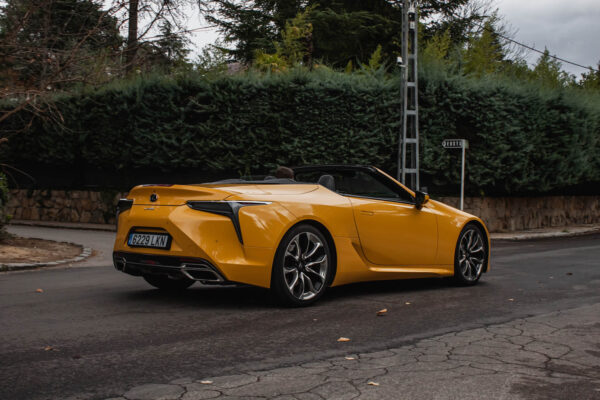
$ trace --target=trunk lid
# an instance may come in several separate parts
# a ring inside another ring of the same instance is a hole
[[[182,205],[191,200],[202,201],[213,201],[224,200],[233,195],[237,196],[244,195],[256,196],[265,195],[297,195],[307,193],[315,190],[318,186],[314,184],[202,184],[198,185],[142,185],[134,187],[129,193],[127,199],[134,199],[134,205],[171,206],[177,206]]]
[[[134,200],[134,205],[171,206],[176,206],[183,205],[189,200],[211,200],[213,201],[222,200],[231,195],[229,192],[215,188],[211,188],[187,185],[141,185],[133,188],[126,197]]]

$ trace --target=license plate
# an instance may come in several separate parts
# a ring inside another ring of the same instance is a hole
[[[131,247],[144,247],[149,248],[170,249],[170,236],[166,234],[135,233],[130,233],[128,240],[128,245]]]

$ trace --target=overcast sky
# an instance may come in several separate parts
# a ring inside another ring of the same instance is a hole
[[[547,47],[551,53],[560,57],[583,65],[596,67],[600,58],[600,0],[571,0],[567,1],[553,0],[498,0],[497,5],[507,22],[516,30],[515,39],[542,50]],[[586,70],[566,64],[562,64],[564,69],[578,76]],[[534,53],[529,56],[530,61],[534,62],[540,56]]]
[[[547,47],[552,54],[583,65],[596,67],[600,58],[600,0],[496,0],[496,5],[508,24],[516,31],[514,39],[542,50]],[[213,30],[194,33],[192,39],[198,50],[207,44],[214,42],[219,35]],[[563,68],[579,77],[586,70],[563,63]],[[195,28],[202,25],[196,13],[189,21],[190,28]],[[540,55],[534,53],[530,53],[527,59],[533,64]]]

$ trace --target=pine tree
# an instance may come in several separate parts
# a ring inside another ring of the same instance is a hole
[[[428,63],[446,63],[451,47],[451,39],[449,30],[447,30],[442,33],[438,33],[425,42],[423,49],[421,54],[423,62]]]
[[[473,75],[479,77],[496,72],[500,70],[505,56],[503,48],[499,37],[494,28],[494,20],[489,18],[485,23],[480,35],[471,37],[467,45],[463,59],[464,63],[463,68],[464,72],[468,75]]]
[[[102,64],[101,60],[120,47],[123,40],[120,35],[116,19],[103,10],[99,2],[88,0],[7,0],[0,9],[0,83],[5,86],[35,87],[42,90],[49,88],[63,87],[78,81],[85,81],[91,70]]]
[[[307,16],[313,27],[312,36],[312,55],[314,59],[343,69],[349,62],[365,64],[378,46],[382,45],[382,59],[384,63],[393,62],[400,53],[402,13],[399,0],[374,0],[370,1],[350,0],[253,0],[245,2],[234,0],[221,0],[215,3],[213,13],[206,18],[211,22],[218,26],[225,39],[225,44],[231,46],[227,49],[234,59],[250,63],[257,54],[273,54],[275,50],[275,43],[279,42],[287,22],[300,13],[310,8],[314,8]],[[465,5],[476,0],[430,0],[421,2],[419,10],[428,27],[427,33],[445,32],[446,28],[438,30],[439,24],[431,18],[436,16],[444,20],[456,20],[455,13]]]
[[[554,58],[550,56],[548,49],[545,49],[544,53],[538,60],[533,70],[532,79],[537,81],[546,86],[553,87],[565,87],[574,84],[575,77],[562,70],[562,64]]]
[[[600,61],[595,71],[591,67],[587,73],[583,73],[582,76],[580,83],[579,81],[579,86],[585,89],[594,90],[600,91]]]

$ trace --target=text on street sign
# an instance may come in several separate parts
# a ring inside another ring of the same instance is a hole
[[[468,148],[468,141],[465,139],[444,139],[442,145],[445,148]]]

